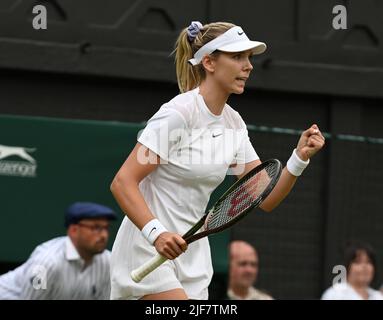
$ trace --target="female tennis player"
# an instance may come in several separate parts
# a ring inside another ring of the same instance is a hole
[[[188,247],[181,235],[192,227],[204,214],[210,195],[223,180],[228,172],[242,177],[261,162],[249,139],[245,124],[240,115],[226,103],[231,94],[242,94],[252,69],[251,56],[265,52],[266,43],[249,40],[241,27],[228,23],[220,22],[203,25],[199,22],[192,22],[190,26],[182,30],[176,43],[175,56],[177,78],[181,93],[162,106],[147,123],[130,155],[117,173],[111,185],[111,190],[120,207],[126,215],[120,227],[113,246],[111,265],[111,299],[207,299],[209,285],[213,274],[209,243],[207,236],[193,243]],[[275,188],[261,205],[262,210],[269,211],[276,207],[289,193],[297,179],[309,163],[311,157],[324,146],[324,138],[315,123],[302,134]],[[158,253],[169,259],[137,284],[130,277],[131,271],[139,267]]]

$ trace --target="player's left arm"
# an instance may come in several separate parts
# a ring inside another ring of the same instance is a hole
[[[317,125],[315,124],[302,133],[298,142],[296,149],[297,155],[301,160],[306,161],[314,155],[324,146],[325,140]],[[282,200],[287,196],[293,187],[298,177],[290,173],[285,166],[278,182],[273,190],[260,206],[261,209],[268,212],[272,210],[279,205]],[[243,177],[247,173],[261,163],[260,159],[244,164],[244,167],[237,176],[239,178]]]

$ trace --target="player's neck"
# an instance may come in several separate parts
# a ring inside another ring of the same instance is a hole
[[[221,115],[226,103],[229,96],[220,88],[212,82],[203,81],[199,87],[199,91],[200,95],[204,98],[205,103],[211,112],[216,115]]]

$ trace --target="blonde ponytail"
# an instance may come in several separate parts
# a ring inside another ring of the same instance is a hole
[[[188,39],[187,32],[187,27],[181,33],[178,38],[176,42],[175,56],[176,72],[177,79],[179,88],[181,93],[191,90],[198,86],[201,80],[201,74],[196,70],[201,68],[195,68],[187,61],[192,58],[194,54],[190,43]]]

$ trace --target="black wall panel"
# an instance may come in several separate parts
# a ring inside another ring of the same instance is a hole
[[[268,44],[268,51],[255,62],[258,76],[250,81],[249,86],[267,89],[337,95],[381,97],[382,69],[382,50],[381,46],[383,29],[380,19],[383,13],[383,6],[379,1],[299,0],[259,0],[219,1],[137,0],[133,1],[115,0],[112,5],[100,0],[64,1],[60,0],[44,1],[21,0],[2,2],[0,9],[0,67],[50,71],[81,74],[102,75],[146,80],[175,81],[170,54],[179,31],[193,20],[205,22],[227,20],[243,26],[250,37],[264,41]],[[37,4],[45,4],[48,11],[48,30],[34,30],[32,26],[32,7]],[[345,4],[348,13],[346,30],[335,30],[332,25],[334,5]]]

